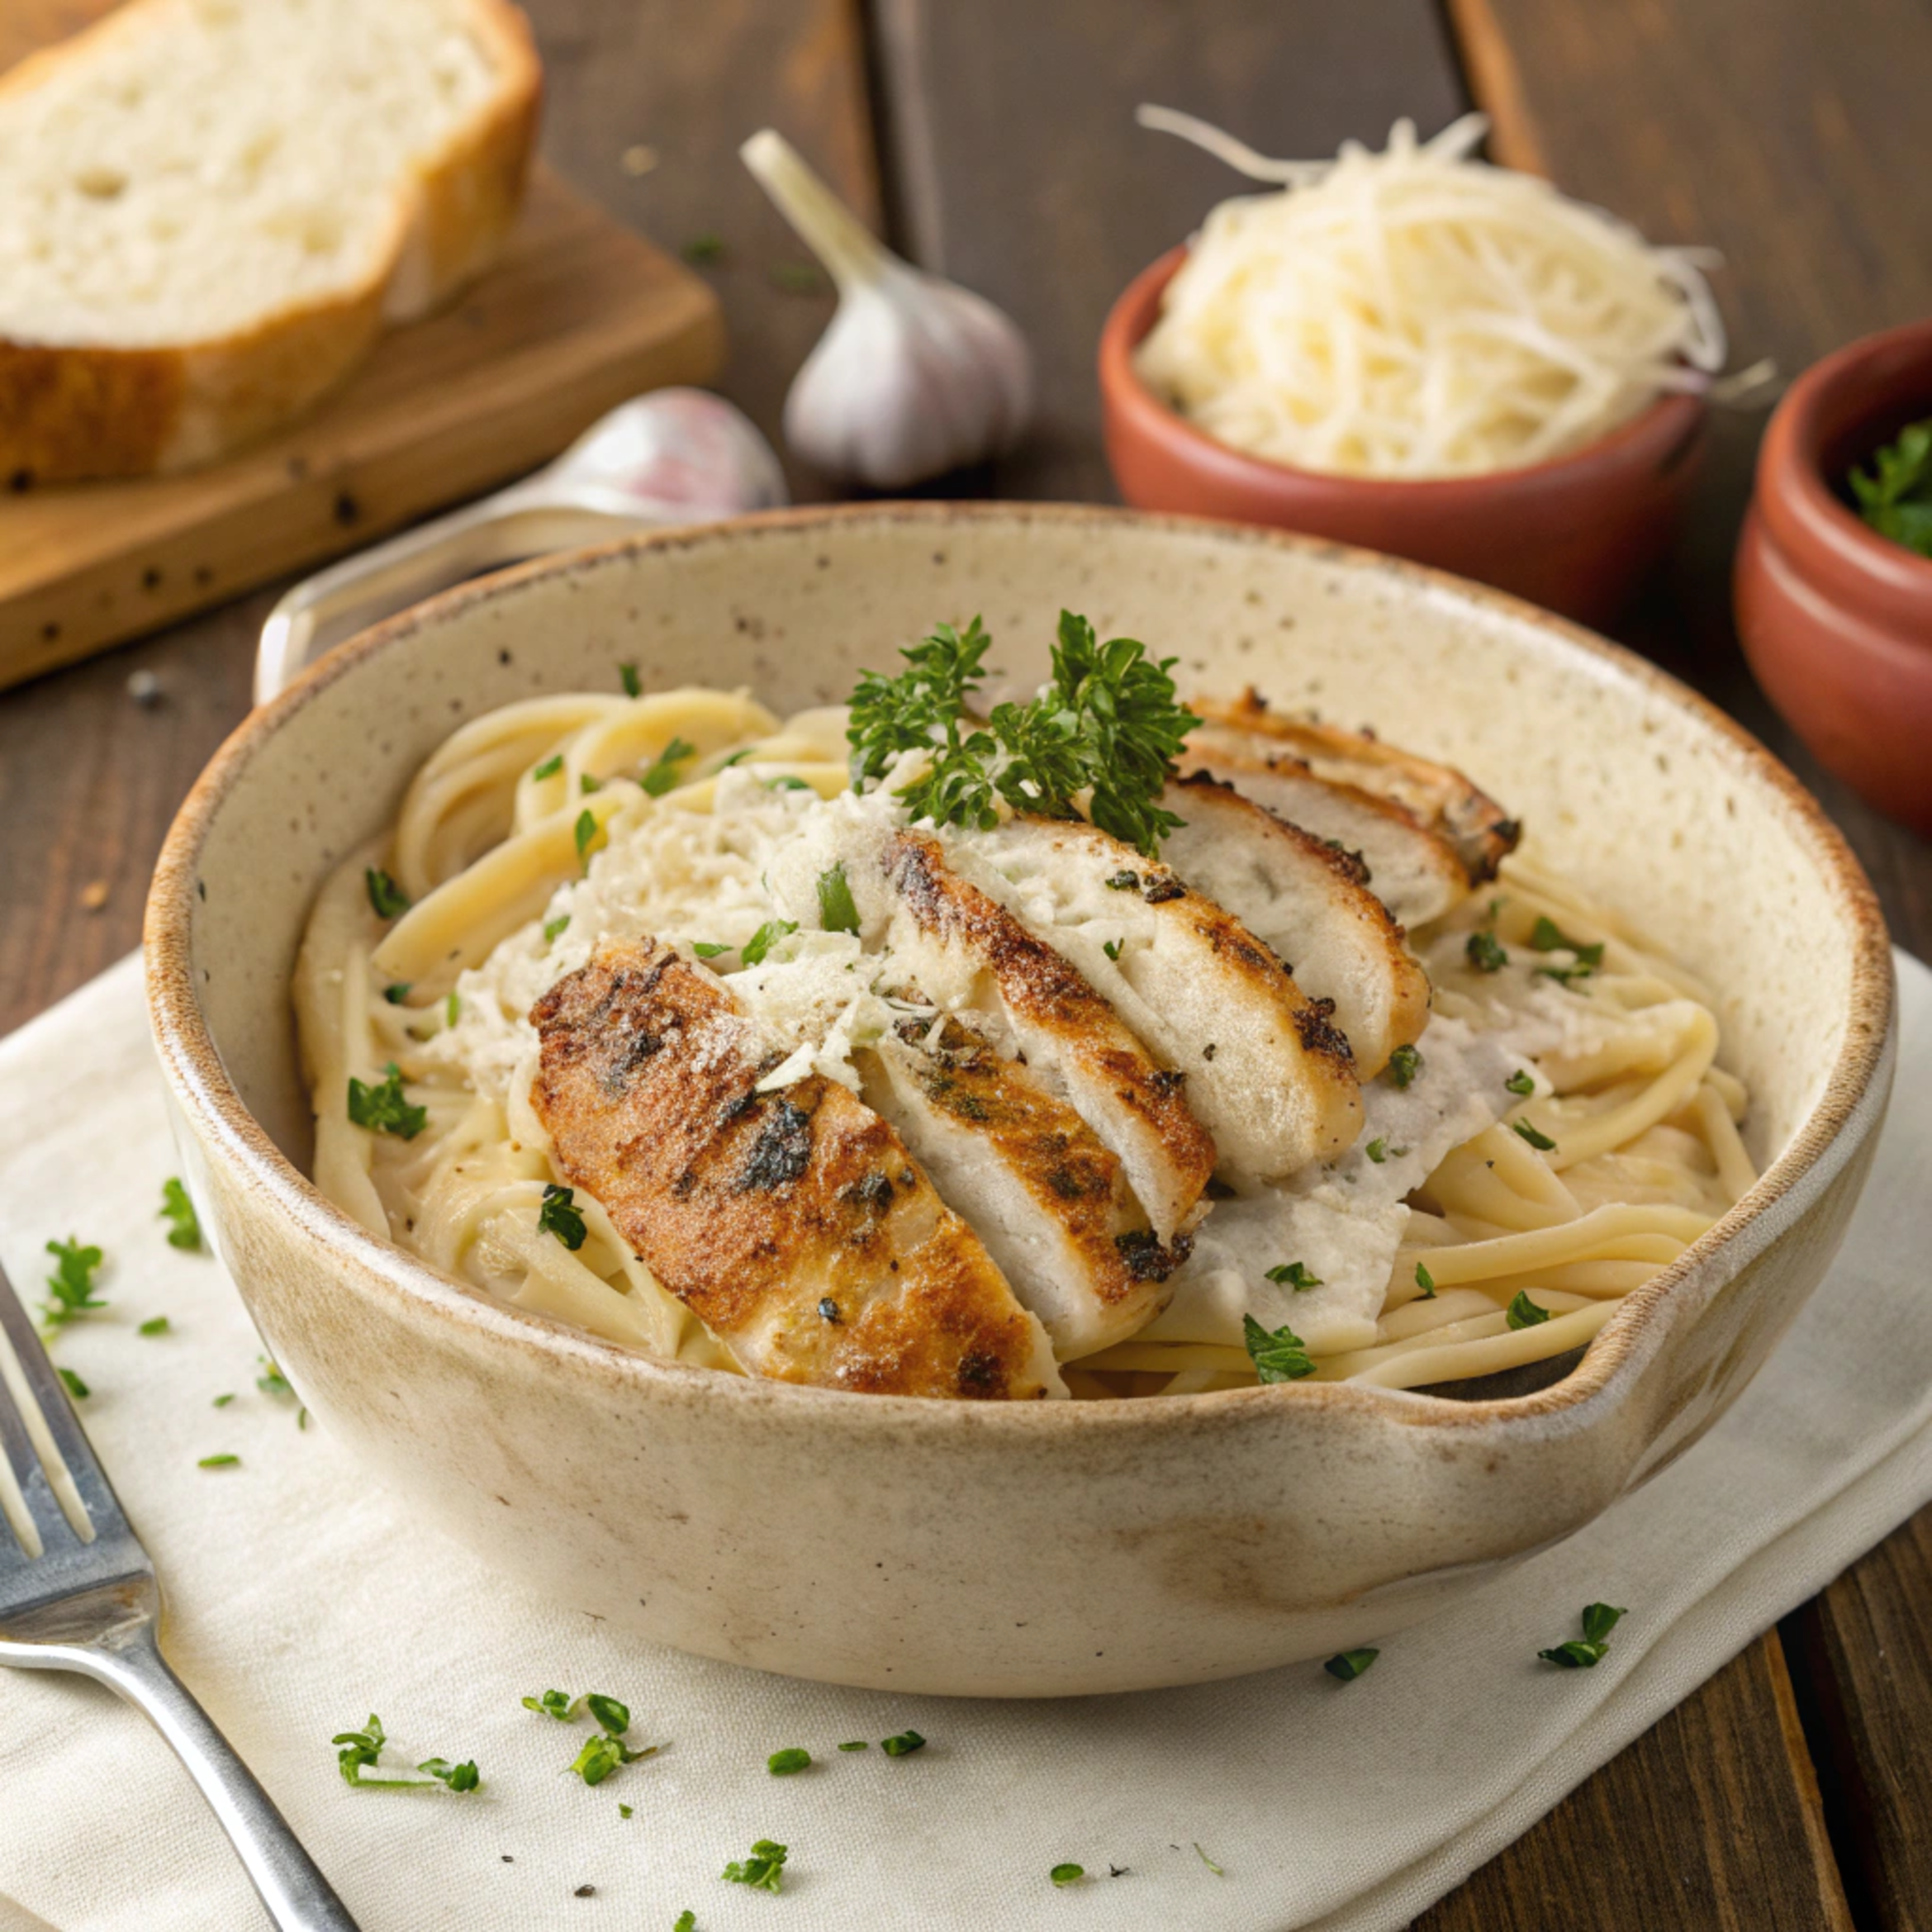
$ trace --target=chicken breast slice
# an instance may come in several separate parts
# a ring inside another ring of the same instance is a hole
[[[1211,777],[1199,776],[1168,786],[1161,804],[1184,821],[1165,842],[1162,857],[1194,889],[1227,909],[1280,957],[1303,994],[1334,1002],[1336,1020],[1353,1050],[1358,1080],[1366,1081],[1381,1071],[1395,1047],[1417,1040],[1428,1022],[1431,994],[1426,973],[1405,945],[1403,930],[1364,882],[1363,865]]]
[[[1192,1248],[1189,1236],[1163,1247],[1127,1184],[1119,1161],[1073,1109],[1022,1066],[1003,1056],[957,1020],[942,1020],[938,1042],[889,1036],[858,1056],[866,1099],[897,1131],[947,1199],[975,1229],[1019,1300],[1044,1323],[1061,1360],[1086,1355],[1135,1333],[1165,1304],[1167,1280]],[[915,1021],[901,1032],[923,1031]]]
[[[1206,700],[1192,705],[1198,714],[1211,724],[1256,734],[1307,765],[1314,776],[1330,783],[1349,785],[1403,806],[1425,828],[1446,838],[1456,850],[1472,888],[1495,877],[1498,864],[1520,843],[1521,825],[1461,771],[1385,743],[1369,733],[1295,719],[1276,713],[1252,687],[1239,700]]]
[[[1246,1187],[1281,1179],[1313,1161],[1332,1159],[1355,1140],[1363,1115],[1350,1044],[1334,1024],[1329,1002],[1308,999],[1272,952],[1223,906],[1189,888],[1175,873],[1087,823],[1019,816],[990,832],[960,834],[952,848],[998,876],[1008,905],[1029,931],[1063,955],[1110,1003],[1133,1033],[1169,1068],[1186,1072],[1189,1105],[1215,1139],[1221,1178]]]
[[[1205,724],[1190,733],[1179,765],[1184,775],[1204,772],[1281,818],[1342,851],[1358,856],[1368,871],[1365,882],[1404,928],[1420,926],[1444,914],[1467,897],[1471,888],[1467,867],[1448,838],[1424,826],[1408,808],[1351,785],[1319,778],[1304,764],[1265,737]]]
[[[530,1098],[567,1180],[594,1195],[661,1284],[695,1311],[750,1374],[863,1392],[981,1399],[1064,1395],[1046,1330],[1018,1301],[975,1233],[943,1202],[890,1126],[843,1085],[814,1075],[767,1094],[754,1089],[773,1062],[724,984],[654,940],[603,943],[586,965],[556,984],[532,1009],[542,1052]]]
[[[1116,1156],[1160,1243],[1169,1245],[1205,1211],[1202,1194],[1217,1165],[1215,1143],[1187,1101],[1184,1075],[1162,1069],[1089,980],[990,896],[954,871],[937,837],[909,829],[895,833],[883,846],[879,864],[894,897],[885,938],[896,973],[932,1003],[952,1011],[972,1009],[994,1022],[996,1043],[1023,1056],[1033,1075],[1065,1099]]]

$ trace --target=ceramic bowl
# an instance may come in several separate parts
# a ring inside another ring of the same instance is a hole
[[[1118,299],[1102,330],[1099,366],[1106,449],[1123,499],[1142,509],[1237,519],[1376,548],[1474,578],[1588,623],[1612,616],[1669,544],[1702,453],[1708,411],[1700,396],[1667,395],[1602,439],[1555,461],[1475,477],[1412,481],[1379,480],[1305,471],[1233,449],[1195,427],[1141,380],[1132,354],[1158,319],[1161,296],[1187,253],[1179,247],[1142,272]]]
[[[301,1399],[420,1513],[564,1607],[706,1655],[833,1682],[919,1692],[1024,1696],[1116,1691],[1216,1678],[1378,1640],[1584,1522],[1693,1444],[1751,1379],[1827,1265],[1865,1175],[1892,1066],[1892,972],[1882,921],[1857,864],[1812,802],[1759,747],[1693,695],[1634,657],[1515,601],[1400,563],[1270,532],[1093,508],[894,505],[786,512],[545,561],[447,594],[339,648],[229,739],[183,805],[159,863],[145,928],[153,1023],[190,1184],[218,1251]],[[936,620],[984,613],[1006,672],[1037,681],[1062,605],[1176,655],[1190,687],[1265,690],[1455,761],[1518,811],[1558,862],[1721,985],[1728,1059],[1752,1085],[1750,1137],[1765,1177],[1721,1224],[1625,1303],[1567,1379],[1516,1398],[1469,1401],[1340,1384],[1275,1386],[1149,1402],[970,1405],[801,1388],[657,1361],[495,1302],[361,1230],[306,1179],[311,1114],[296,1060],[287,987],[316,889],[338,858],[386,824],[417,763],[464,719],[535,692],[614,688],[619,661],[638,662],[645,686],[747,684],[780,711],[832,700]]]
[[[1774,414],[1760,449],[1753,502],[1740,544],[1735,578],[1736,619],[1745,654],[1766,693],[1821,763],[1880,810],[1932,837],[1932,562],[1872,531],[1849,505],[1844,477],[1908,423],[1932,416],[1932,320],[1863,338],[1815,365],[1794,383]]]

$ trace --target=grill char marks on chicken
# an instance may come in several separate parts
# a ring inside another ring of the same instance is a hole
[[[1194,708],[1208,722],[1266,739],[1281,753],[1301,761],[1319,780],[1350,786],[1403,807],[1424,828],[1447,839],[1457,852],[1472,889],[1494,878],[1498,865],[1520,842],[1521,827],[1499,805],[1458,770],[1384,743],[1374,736],[1278,714],[1252,687],[1238,700],[1208,700]]]
[[[1184,821],[1165,841],[1164,857],[1191,885],[1233,914],[1282,958],[1304,994],[1335,1002],[1335,1018],[1353,1048],[1359,1079],[1365,1080],[1382,1071],[1395,1047],[1417,1040],[1427,1023],[1431,994],[1426,975],[1404,942],[1403,930],[1362,880],[1357,862],[1213,778],[1199,774],[1168,786],[1161,803]]]
[[[1044,1329],[1020,1306],[975,1233],[942,1201],[890,1126],[840,1084],[814,1075],[767,1094],[755,1090],[767,1067],[753,1029],[726,988],[667,947],[645,941],[602,943],[587,965],[556,984],[532,1009],[542,1053],[531,1098],[565,1177],[594,1196],[662,1284],[695,1312],[752,1374],[859,1391],[985,1400],[1064,1393]]]
[[[1021,1301],[1043,1321],[1061,1360],[1087,1355],[1134,1333],[1165,1305],[1167,1278],[1192,1246],[1184,1235],[1170,1248],[1161,1245],[1126,1183],[1121,1163],[1073,1109],[1020,1064],[1001,1056],[957,1018],[940,1021],[936,1041],[923,1023],[910,1022],[859,1056],[866,1099],[896,1129],[956,1209],[975,1228]]]
[[[899,902],[887,941],[902,970],[933,998],[987,1015],[1049,1089],[1062,1096],[1117,1157],[1160,1242],[1170,1243],[1205,1212],[1203,1194],[1217,1162],[1214,1142],[1187,1103],[1184,1075],[1161,1069],[1082,974],[995,901],[950,868],[938,840],[928,833],[905,830],[888,841],[882,862]]]
[[[1068,958],[1114,1007],[1121,1019],[1159,1061],[1188,1073],[1189,1105],[1215,1138],[1220,1176],[1244,1186],[1281,1179],[1317,1161],[1332,1159],[1355,1139],[1364,1113],[1350,1044],[1333,1023],[1329,1002],[1308,997],[1273,952],[1224,906],[1190,889],[1179,876],[1087,823],[1022,816],[959,842],[973,862],[996,872],[1028,929]]]

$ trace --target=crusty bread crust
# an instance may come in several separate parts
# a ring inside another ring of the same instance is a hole
[[[527,178],[541,104],[541,67],[526,18],[510,0],[470,0],[502,79],[487,107],[399,191],[379,268],[366,282],[327,299],[295,303],[226,338],[160,348],[130,349],[0,340],[0,485],[14,487],[153,474],[205,465],[254,440],[302,412],[350,373],[389,323],[415,318],[446,300],[493,258],[515,221]],[[135,0],[70,40],[31,56],[0,80],[0,103],[97,36],[137,31],[142,15],[176,0]]]

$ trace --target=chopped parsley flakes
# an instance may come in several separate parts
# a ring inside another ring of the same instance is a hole
[[[692,942],[692,950],[695,955],[700,959],[708,960],[722,955],[733,950],[729,944],[702,941]]]
[[[817,880],[817,894],[822,928],[828,932],[857,934],[860,932],[860,918],[842,861],[819,875]]]
[[[1583,1636],[1538,1652],[1539,1659],[1564,1669],[1593,1668],[1607,1652],[1610,1633],[1626,1612],[1621,1608],[1595,1602],[1584,1608],[1580,1615]]]
[[[544,1187],[537,1224],[539,1232],[552,1234],[573,1253],[583,1246],[587,1232],[582,1213],[574,1204],[573,1189],[548,1183]]]
[[[1415,1282],[1421,1293],[1422,1298],[1428,1299],[1436,1298],[1437,1290],[1435,1281],[1430,1271],[1423,1263],[1418,1261],[1416,1265],[1414,1276]]]
[[[71,1397],[77,1400],[84,1399],[91,1394],[91,1389],[75,1371],[64,1366],[57,1368],[58,1376]]]
[[[1265,1278],[1272,1283],[1289,1287],[1296,1292],[1304,1292],[1323,1285],[1322,1279],[1314,1276],[1303,1262],[1297,1260],[1282,1265],[1266,1271]]]
[[[525,1696],[520,1701],[523,1707],[534,1712],[548,1716],[558,1721],[569,1722],[576,1715],[581,1705],[561,1690],[549,1689],[537,1697]]]
[[[1056,1864],[1051,1868],[1049,1875],[1051,1883],[1057,1887],[1062,1887],[1079,1882],[1085,1877],[1085,1868],[1078,1863],[1068,1862]]]
[[[904,1731],[881,1740],[881,1748],[888,1756],[897,1758],[914,1753],[925,1746],[927,1740],[921,1734],[909,1728]]]
[[[1520,1069],[1507,1080],[1504,1084],[1507,1090],[1520,1096],[1529,1096],[1536,1091],[1535,1078],[1526,1070]]]
[[[1406,1089],[1412,1084],[1422,1069],[1423,1058],[1413,1044],[1402,1044],[1394,1048],[1390,1054],[1388,1064],[1388,1072],[1393,1085],[1398,1089]]]
[[[638,665],[634,662],[621,662],[618,667],[622,686],[626,695],[634,699],[641,696],[641,683]]]
[[[137,1334],[145,1336],[154,1336],[168,1333],[170,1329],[170,1320],[165,1314],[147,1318],[138,1325]]]
[[[1378,1165],[1385,1163],[1387,1155],[1387,1142],[1385,1138],[1379,1137],[1365,1144],[1365,1152],[1370,1161]]]
[[[565,914],[544,922],[541,931],[546,944],[553,943],[568,927],[571,922],[570,915]]]
[[[370,904],[377,916],[386,919],[396,918],[409,909],[412,902],[385,869],[365,867],[365,885]]]
[[[801,1748],[794,1747],[781,1749],[771,1754],[767,1760],[767,1770],[773,1776],[786,1776],[795,1774],[809,1768],[812,1761],[809,1751]]]
[[[401,1073],[393,1061],[387,1065],[386,1080],[373,1087],[351,1075],[348,1083],[348,1114],[352,1123],[368,1130],[383,1132],[406,1140],[413,1139],[427,1124],[427,1108],[408,1102],[403,1090]]]
[[[1550,1319],[1552,1312],[1531,1301],[1526,1290],[1518,1290],[1505,1313],[1507,1329],[1512,1332],[1541,1324]]]
[[[355,1787],[392,1789],[430,1788],[439,1783],[453,1792],[468,1792],[480,1789],[482,1782],[474,1760],[455,1763],[439,1757],[429,1759],[415,1767],[425,1777],[369,1777],[364,1773],[376,1766],[387,1740],[380,1718],[372,1712],[363,1730],[337,1734],[330,1741],[338,1747],[338,1766],[345,1782]]]
[[[55,1256],[55,1270],[45,1278],[50,1298],[40,1305],[45,1327],[51,1329],[63,1327],[109,1304],[94,1295],[94,1275],[102,1263],[103,1255],[100,1247],[82,1244],[76,1236],[64,1241],[50,1238],[45,1244],[45,1251]]]
[[[1270,1332],[1250,1315],[1243,1315],[1244,1343],[1263,1384],[1301,1379],[1315,1373],[1315,1367],[1299,1338],[1286,1325]]]
[[[1379,1648],[1364,1647],[1341,1651],[1325,1661],[1323,1669],[1340,1682],[1350,1682],[1360,1678],[1369,1669],[1379,1654]]]
[[[619,1737],[601,1731],[590,1738],[566,1771],[580,1776],[587,1786],[595,1787],[621,1766],[654,1754],[657,1746],[632,1749]]]
[[[157,1216],[171,1222],[166,1238],[169,1245],[188,1252],[201,1250],[203,1241],[197,1216],[183,1184],[178,1178],[170,1177],[163,1184],[163,1203]]]
[[[1465,944],[1465,955],[1470,964],[1477,970],[1485,973],[1493,973],[1508,963],[1508,954],[1490,931],[1483,930],[1469,934]]]
[[[600,829],[595,811],[586,806],[580,814],[574,824],[572,837],[578,859],[586,864],[590,850],[599,835]]]
[[[1554,1151],[1558,1145],[1553,1139],[1544,1134],[1526,1119],[1518,1118],[1510,1123],[1512,1130],[1530,1146],[1540,1151]]]
[[[750,967],[762,964],[777,942],[799,930],[796,922],[775,919],[762,923],[740,950],[740,957],[744,966]]]
[[[219,1453],[199,1459],[197,1467],[203,1469],[217,1469],[240,1465],[240,1459],[238,1455],[228,1453]]]
[[[655,798],[662,796],[681,782],[676,768],[697,755],[695,747],[675,736],[641,773],[638,781],[648,795]]]
[[[788,1847],[764,1838],[755,1842],[747,1858],[729,1863],[720,1875],[724,1880],[776,1894],[782,1890],[782,1872],[788,1854]]]
[[[558,774],[562,770],[563,761],[562,752],[553,754],[533,768],[529,775],[533,780],[540,781]]]

